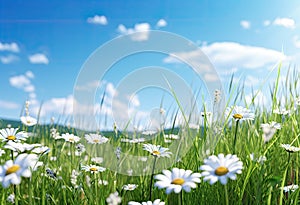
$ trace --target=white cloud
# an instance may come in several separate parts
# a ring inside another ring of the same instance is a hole
[[[44,117],[48,115],[56,114],[63,115],[71,115],[73,112],[73,100],[74,100],[72,95],[69,95],[69,96],[61,98],[51,98],[51,99],[44,102],[41,107],[40,116]],[[38,104],[34,109],[34,113],[36,113],[37,114],[40,107]]]
[[[296,48],[300,48],[300,40],[298,36],[296,34],[293,38],[293,43]]]
[[[163,27],[167,26],[167,24],[166,20],[162,19],[161,19],[157,22],[156,26],[160,28]]]
[[[267,20],[263,21],[263,23],[264,26],[268,26],[272,23],[271,22],[270,20]]]
[[[35,89],[34,85],[28,85],[24,87],[24,91],[30,93],[35,91]]]
[[[250,21],[242,20],[240,23],[240,24],[242,27],[242,28],[246,29],[250,29],[251,25]]]
[[[14,55],[9,55],[7,56],[0,56],[0,59],[1,63],[5,64],[9,64],[14,62],[20,59],[16,56]]]
[[[27,71],[25,74],[27,77],[33,79],[34,77],[34,73],[33,75],[32,71]]]
[[[20,106],[16,103],[13,102],[0,100],[0,107],[4,109],[19,109]]]
[[[127,28],[122,24],[119,25],[117,30],[118,30],[119,33],[123,35],[132,34],[131,39],[134,41],[144,41],[148,40],[149,36],[149,31],[151,27],[150,24],[146,23],[142,23],[138,24],[135,24],[134,28]]]
[[[278,18],[280,17],[276,18],[273,22],[273,25],[282,26],[286,28],[293,29],[296,27],[295,24],[295,23],[294,19],[290,18]]]
[[[86,84],[82,85],[77,85],[75,88],[75,90],[80,91],[92,91],[100,86],[101,84],[99,80],[94,80],[96,81],[87,82]]]
[[[219,69],[225,69],[235,67],[242,68],[255,69],[275,64],[281,60],[285,60],[287,57],[282,53],[278,51],[261,47],[252,46],[239,44],[234,42],[218,42],[205,46],[200,49],[209,57],[214,65]]]
[[[19,47],[18,47],[17,43],[1,43],[0,41],[0,51],[5,51],[14,52],[16,53],[20,51]]]
[[[12,85],[12,86],[17,88],[22,89],[26,86],[30,85],[31,83],[29,79],[27,77],[23,75],[18,75],[20,76],[14,76],[9,79],[10,85]]]
[[[94,17],[89,17],[87,20],[88,23],[94,24],[107,25],[108,23],[107,18],[104,16],[95,15]]]
[[[35,64],[48,64],[49,62],[48,57],[47,59],[46,55],[39,53],[31,55],[30,54],[29,59],[30,63]]]
[[[28,71],[23,75],[13,76],[9,78],[10,85],[16,88],[23,90],[25,92],[30,93],[34,93],[35,89],[35,88],[34,84],[33,86],[30,79],[34,78],[34,74],[30,71]]]

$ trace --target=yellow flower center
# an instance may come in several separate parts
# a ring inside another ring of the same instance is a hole
[[[233,118],[238,119],[242,119],[244,117],[240,114],[235,114],[234,113]]]
[[[153,155],[160,155],[160,152],[155,150],[155,151],[152,152]]]
[[[94,139],[93,141],[94,143],[98,143],[100,141],[98,139]]]
[[[15,140],[17,138],[15,136],[11,135],[6,137],[8,138],[6,139],[11,140]]]
[[[74,142],[75,141],[74,138],[70,137],[69,140],[70,142]]]
[[[90,171],[95,172],[98,170],[96,167],[90,167]]]
[[[29,120],[27,120],[27,123],[30,124],[32,122]]]
[[[180,185],[181,185],[185,182],[183,178],[175,178],[171,183],[171,184]]]
[[[16,165],[14,165],[10,167],[6,170],[6,174],[4,175],[8,175],[16,172],[20,169],[20,166],[15,164]]]
[[[222,166],[218,167],[215,171],[215,174],[219,176],[222,176],[228,173],[229,171],[226,167]]]

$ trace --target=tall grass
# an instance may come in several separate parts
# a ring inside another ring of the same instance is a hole
[[[207,156],[220,153],[229,154],[233,153],[232,145],[236,135],[235,153],[243,163],[243,173],[234,181],[229,181],[226,186],[226,195],[223,186],[219,182],[213,185],[203,181],[189,193],[184,193],[184,204],[225,204],[227,198],[230,204],[299,204],[299,188],[294,192],[284,192],[281,188],[290,184],[298,184],[300,162],[298,153],[288,153],[279,145],[288,143],[299,148],[300,125],[299,105],[295,107],[295,97],[299,97],[299,74],[295,69],[291,71],[284,81],[280,81],[281,66],[279,66],[275,83],[271,87],[269,95],[270,103],[264,108],[259,107],[254,103],[258,93],[254,93],[250,103],[246,103],[244,107],[249,107],[255,114],[255,121],[240,123],[235,134],[235,123],[224,116],[225,120],[221,122],[206,123],[199,125],[199,129],[190,129],[186,136],[194,139],[192,146],[185,155],[177,159],[176,153],[172,153],[176,159],[172,166],[199,172],[199,168]],[[40,156],[40,160],[45,164],[34,172],[30,179],[22,178],[21,184],[17,186],[12,186],[6,189],[0,186],[0,204],[9,204],[6,197],[15,192],[16,204],[91,204],[104,205],[109,194],[118,191],[122,199],[122,204],[126,204],[130,201],[147,201],[149,197],[149,183],[152,175],[141,174],[137,176],[123,175],[112,170],[107,170],[101,173],[93,174],[81,170],[81,165],[91,163],[91,156],[84,152],[81,156],[74,156],[75,147],[62,140],[54,140],[50,135],[51,126],[37,125],[32,130],[35,136],[28,139],[27,143],[40,143],[50,147],[50,152]],[[133,169],[127,161],[127,154],[132,154],[138,156],[149,156],[147,152],[142,149],[142,143],[133,144],[121,142],[119,135],[133,135],[133,132],[124,132],[117,134],[113,131],[104,134],[111,139],[109,143],[115,148],[120,147],[122,151],[121,159],[117,159],[116,154],[100,150],[97,154],[105,160],[110,160],[118,166],[122,167],[123,171]],[[228,87],[229,93],[228,106],[246,102],[242,90],[244,89],[242,84],[235,84],[232,77]],[[180,135],[175,123],[178,113],[183,112],[182,110],[172,112],[173,125],[171,129],[167,130],[162,129],[151,142],[155,144],[166,147],[170,146],[164,140],[165,134],[174,133]],[[282,129],[278,130],[270,141],[265,144],[262,138],[262,132],[260,124],[275,121],[281,123]],[[166,195],[164,190],[152,189],[152,199],[158,198],[170,205],[175,205],[179,203],[177,194]],[[283,105],[282,96],[285,100],[284,106],[288,109],[293,110],[289,115],[283,116],[271,112],[276,108]],[[137,184],[138,188],[132,191],[126,191],[121,188],[126,184]],[[10,151],[1,156],[0,162],[2,166],[10,157]],[[150,171],[154,162],[150,160],[144,162],[144,169]],[[45,173],[47,167],[56,173],[56,178],[51,178]],[[75,184],[71,184],[72,172],[77,172]],[[63,127],[56,127],[60,133],[71,132]],[[266,156],[266,161],[261,162],[257,161],[260,156]],[[77,133],[75,129],[72,132],[83,138],[84,132]],[[100,179],[109,183],[107,185],[99,184]],[[178,146],[185,142],[182,137],[178,142]],[[250,154],[254,155],[255,160],[250,159]],[[184,120],[188,123],[188,117]],[[133,136],[122,136],[129,138]],[[156,173],[160,172],[158,167]],[[6,143],[2,142],[1,147]]]

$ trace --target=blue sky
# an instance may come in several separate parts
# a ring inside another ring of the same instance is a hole
[[[83,64],[92,53],[100,46],[116,37],[140,29],[145,32],[146,37],[140,41],[147,41],[147,33],[149,29],[171,32],[182,36],[194,42],[210,59],[217,71],[225,87],[229,80],[231,73],[234,72],[237,79],[242,76],[246,81],[246,90],[250,90],[252,85],[255,90],[261,81],[281,59],[284,63],[283,70],[286,70],[289,64],[293,65],[299,63],[300,49],[300,6],[296,0],[287,2],[282,0],[266,1],[236,1],[232,0],[218,1],[201,0],[181,1],[175,0],[161,1],[157,0],[97,1],[55,1],[35,1],[29,0],[25,2],[20,0],[12,1],[1,0],[0,5],[0,70],[1,74],[0,89],[0,117],[18,119],[25,100],[31,100],[31,115],[36,117],[38,109],[42,103],[41,121],[48,122],[51,116],[57,117],[65,113],[68,117],[72,112],[73,91],[76,79]],[[187,82],[197,87],[199,83],[182,63],[167,60],[168,56],[150,54],[134,58],[127,58],[108,73],[105,79],[101,79],[101,85],[113,93],[121,78],[138,67],[154,65],[171,68],[184,78]],[[140,110],[146,116],[148,109],[159,106],[164,93],[151,90],[146,90],[137,94],[134,104],[135,108]],[[170,95],[166,93],[165,102],[167,107],[172,105]],[[96,98],[100,99],[102,89],[100,87]],[[107,102],[107,112],[109,112],[109,102]]]

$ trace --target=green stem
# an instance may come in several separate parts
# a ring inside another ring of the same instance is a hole
[[[238,130],[239,120],[236,121],[236,126],[234,138],[233,151],[233,152],[235,155],[236,147],[237,134]]]
[[[153,164],[151,177],[150,181],[149,194],[149,201],[153,200],[152,199],[152,186],[154,175],[155,168],[156,162],[157,157],[155,155],[154,159],[154,163]]]
[[[183,205],[183,189],[180,193],[180,205]]]
[[[228,193],[227,186],[226,184],[224,188],[225,190],[225,199],[226,205],[229,205]]]

